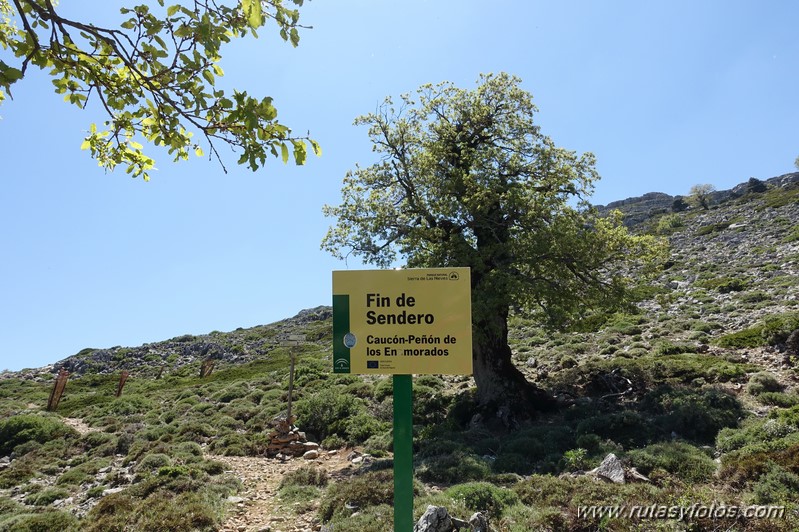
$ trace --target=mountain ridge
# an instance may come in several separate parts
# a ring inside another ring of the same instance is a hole
[[[213,331],[209,333],[196,335],[184,334],[165,340],[147,343],[134,347],[86,348],[73,355],[41,367],[5,372],[0,375],[9,377],[20,375],[35,379],[46,378],[43,374],[56,373],[62,368],[79,376],[90,371],[104,373],[122,370],[155,373],[208,359],[233,363],[247,363],[279,347],[280,341],[312,322],[323,323],[333,315],[330,306],[322,305],[302,310],[295,316],[267,324],[225,332]],[[632,227],[639,227],[661,216],[675,212],[675,201],[686,200],[687,196],[677,195],[673,196],[662,192],[650,192],[643,195],[594,206],[602,214],[615,210],[621,211],[625,225]],[[714,191],[710,194],[710,205],[716,210],[722,205],[743,197],[759,184],[773,191],[796,185],[799,181],[799,172],[792,172],[770,178],[763,181],[753,178],[730,189]],[[319,331],[309,336],[309,343],[319,342]],[[701,220],[703,210],[687,207],[697,212]],[[704,214],[711,217],[714,210],[708,210]]]

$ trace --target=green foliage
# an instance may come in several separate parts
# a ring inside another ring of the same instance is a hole
[[[446,490],[445,494],[453,499],[462,500],[466,508],[474,512],[479,511],[488,513],[489,517],[496,518],[500,517],[506,508],[519,502],[519,496],[513,491],[503,488],[497,487],[492,484],[484,482],[477,482],[473,483],[461,484],[452,487]]]
[[[657,222],[655,230],[658,234],[665,235],[672,234],[675,230],[684,226],[683,217],[677,214],[665,214]]]
[[[792,331],[799,329],[799,312],[787,312],[786,313],[770,315],[765,317],[757,324],[741,331],[721,336],[715,343],[721,347],[734,348],[740,348],[755,347],[785,343]]]
[[[39,513],[23,513],[11,516],[7,518],[0,517],[0,532],[49,532],[57,530],[64,532],[76,532],[80,529],[78,520],[75,516],[68,512],[56,511],[46,511]]]
[[[285,474],[281,480],[280,485],[280,489],[295,485],[298,486],[306,486],[325,487],[329,481],[326,473],[322,468],[311,466],[304,466],[300,468]]]
[[[325,206],[324,213],[337,219],[321,246],[338,258],[354,255],[375,266],[387,267],[401,260],[411,267],[467,266],[471,268],[474,341],[486,358],[504,361],[477,366],[478,395],[482,404],[503,402],[524,388],[509,370],[502,374],[495,368],[510,367],[510,350],[505,350],[508,309],[517,308],[549,326],[567,326],[601,310],[627,309],[635,286],[649,275],[665,253],[665,244],[651,236],[632,236],[622,224],[620,212],[600,217],[587,200],[597,176],[594,156],[567,151],[542,134],[532,118],[537,110],[518,78],[503,73],[482,75],[475,90],[465,90],[448,83],[422,85],[414,95],[404,94],[397,105],[388,97],[375,113],[356,118],[356,124],[365,126],[380,161],[368,167],[357,167],[345,176],[341,206]],[[506,387],[488,389],[479,382],[504,382]]]
[[[716,189],[712,184],[698,184],[693,186],[690,190],[688,199],[690,203],[696,206],[707,210],[709,209],[712,196]]]
[[[419,478],[425,481],[448,484],[476,480],[484,480],[490,475],[491,471],[489,464],[470,451],[460,450],[451,453],[435,456],[424,461],[422,468],[418,471]]]
[[[599,218],[587,208],[586,197],[596,176],[592,154],[580,156],[557,147],[531,122],[535,109],[528,94],[519,87],[520,80],[503,74],[482,76],[473,92],[455,88],[452,84],[426,85],[417,90],[417,99],[402,95],[402,115],[388,98],[378,113],[360,117],[355,123],[368,126],[374,148],[396,164],[385,161],[347,174],[341,207],[327,207],[325,213],[338,219],[338,225],[329,231],[322,246],[338,257],[349,251],[380,267],[404,257],[410,266],[470,265],[474,276],[481,279],[487,264],[491,264],[491,280],[475,286],[476,315],[496,309],[489,301],[500,297],[502,307],[545,308],[547,319],[560,323],[590,307],[588,301],[615,306],[629,281],[616,267],[619,254],[644,264],[661,250],[651,237],[631,237],[620,224],[620,217]],[[600,284],[596,272],[602,268],[608,274]],[[512,250],[512,262],[497,260]],[[490,230],[491,238],[481,232]]]
[[[167,455],[163,453],[152,453],[144,456],[137,464],[136,469],[139,472],[154,472],[165,466],[172,465],[172,459]]]
[[[347,437],[352,433],[354,437],[356,434],[365,435],[360,432],[360,428],[352,424],[351,420],[357,415],[363,411],[363,407],[356,397],[346,394],[335,388],[325,388],[311,396],[298,401],[296,411],[299,425],[308,433],[312,434],[319,440],[323,440],[330,435],[337,434],[342,437]]]
[[[383,504],[392,504],[394,492],[393,487],[393,471],[382,470],[368,473],[337,482],[329,487],[320,502],[319,513],[321,519],[326,522],[331,520],[335,514],[349,515],[353,513],[344,508],[347,503],[362,509]],[[414,492],[419,493],[415,486]]]
[[[65,499],[70,496],[70,492],[68,489],[60,487],[49,487],[26,498],[26,504],[37,506],[45,506],[49,505],[55,501]]]
[[[732,292],[739,292],[744,290],[747,288],[747,284],[742,280],[737,278],[723,277],[705,280],[697,283],[696,285],[704,288],[716,290],[720,293],[724,294]]]
[[[654,469],[659,468],[675,475],[686,482],[704,482],[711,479],[716,470],[716,465],[712,458],[692,445],[682,442],[665,442],[650,445],[642,449],[630,451],[627,456],[633,466],[643,473],[648,474]]]
[[[696,236],[703,236],[712,234],[718,232],[720,232],[728,228],[732,224],[729,222],[720,222],[703,226],[696,230]]]
[[[775,465],[770,468],[767,473],[760,478],[753,488],[754,498],[754,502],[761,505],[774,504],[789,504],[795,502],[799,497],[799,475],[785,470],[784,468]]]
[[[581,448],[577,448],[565,452],[563,456],[563,461],[566,469],[570,471],[579,471],[587,468],[587,463],[588,450]]]
[[[77,436],[77,432],[54,418],[30,414],[22,414],[0,421],[0,456],[7,455],[18,445],[32,441],[44,443],[57,438],[64,438]]]
[[[177,1],[169,6],[162,0],[151,6],[144,4],[119,9],[125,19],[118,28],[95,25],[65,17],[55,2],[22,0],[0,3],[0,44],[11,51],[16,61],[10,65],[0,60],[0,99],[34,67],[47,71],[58,94],[62,94],[66,102],[84,109],[94,97],[108,116],[103,128],[92,123],[80,148],[89,150],[100,166],[112,171],[118,165],[124,165],[128,174],[148,180],[156,162],[145,153],[140,140],[165,147],[174,160],[188,159],[191,151],[201,158],[205,154],[194,134],[199,133],[212,154],[222,163],[215,143],[223,143],[240,152],[239,162],[255,171],[269,156],[280,157],[285,163],[292,155],[297,165],[305,162],[308,142],[315,154],[320,154],[319,145],[311,139],[293,136],[290,129],[277,121],[277,112],[270,97],[258,99],[235,89],[231,95],[217,87],[217,80],[225,74],[220,66],[222,48],[234,39],[256,34],[256,30],[270,19],[276,23],[280,36],[295,47],[299,41],[299,13],[283,0],[202,3],[196,4]],[[303,0],[289,0],[299,6]]]
[[[761,209],[769,208],[774,209],[782,207],[799,202],[799,185],[793,184],[788,186],[771,189],[764,194],[763,204]]]
[[[698,390],[680,387],[661,386],[645,397],[642,407],[655,416],[652,421],[667,434],[676,433],[680,437],[701,442],[713,442],[721,429],[736,426],[743,415],[743,407],[735,397],[723,390],[714,388],[706,388]]]
[[[765,392],[777,392],[782,391],[783,387],[779,382],[774,375],[768,372],[760,372],[751,376],[747,386],[747,392],[753,395],[759,395]]]
[[[799,405],[799,395],[780,392],[770,392],[767,391],[757,394],[757,398],[760,403],[765,405],[776,406],[784,408],[788,408],[794,406]]]

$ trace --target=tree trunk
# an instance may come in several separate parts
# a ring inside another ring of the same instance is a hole
[[[507,425],[512,425],[517,420],[529,418],[533,411],[551,410],[556,404],[554,398],[527,380],[520,370],[515,367],[511,359],[511,350],[508,343],[508,309],[486,314],[484,318],[474,324],[473,353],[473,366],[474,376],[477,387],[477,398],[479,406],[487,412],[500,418]]]

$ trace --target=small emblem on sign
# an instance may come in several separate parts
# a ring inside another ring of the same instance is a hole
[[[367,369],[379,369],[379,361],[373,360],[368,360],[366,364]]]
[[[347,369],[348,369],[350,364],[349,360],[342,358],[336,359],[334,368],[342,370]]]
[[[356,345],[357,341],[357,339],[355,335],[351,333],[346,333],[343,339],[344,346],[351,349],[352,348]]]
[[[450,273],[449,278],[451,280],[459,280],[459,275],[458,273],[453,271],[453,272]]]

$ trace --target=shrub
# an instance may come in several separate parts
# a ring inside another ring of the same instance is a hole
[[[588,453],[586,449],[582,448],[577,448],[564,452],[562,460],[565,469],[572,471],[577,471],[586,469],[588,464]]]
[[[513,491],[483,482],[476,482],[457,485],[446,490],[445,494],[456,500],[462,500],[467,509],[474,511],[487,512],[491,518],[496,518],[501,516],[506,507],[516,505],[519,501],[519,496]]]
[[[513,452],[501,452],[493,462],[492,467],[493,471],[500,474],[513,473],[520,475],[525,475],[529,474],[534,470],[535,464],[527,455]]]
[[[388,431],[389,427],[386,424],[379,421],[373,416],[365,412],[363,412],[354,416],[347,421],[345,427],[345,431],[348,443],[352,445],[365,442],[372,437]]]
[[[10,454],[16,446],[27,442],[34,441],[43,444],[54,439],[77,436],[77,431],[55,419],[38,415],[22,414],[0,421],[0,456]]]
[[[359,381],[347,385],[345,389],[345,393],[349,394],[365,399],[371,399],[374,391],[373,387],[370,383],[363,381]]]
[[[637,412],[628,411],[598,415],[580,422],[576,429],[578,436],[585,434],[594,434],[604,439],[608,439],[625,446],[639,446],[644,445],[663,436],[663,432],[648,419]]]
[[[756,325],[747,329],[720,337],[716,342],[720,347],[735,348],[757,347],[765,345],[775,345],[785,343],[793,331],[799,328],[799,313],[793,312],[771,315],[764,318]]]
[[[70,491],[65,488],[48,487],[41,491],[33,494],[27,497],[25,503],[37,506],[47,506],[57,500],[61,500],[70,497]]]
[[[328,481],[326,472],[320,468],[312,466],[304,466],[296,470],[287,473],[282,479],[280,485],[280,490],[289,486],[308,486],[323,487],[327,485]]]
[[[220,512],[218,507],[221,503],[215,503],[204,493],[185,492],[173,497],[157,492],[148,498],[139,508],[136,522],[132,529],[141,530],[167,530],[171,532],[186,532],[202,530],[209,531],[218,529]]]
[[[655,354],[661,356],[674,355],[686,353],[690,353],[695,351],[695,347],[689,345],[681,344],[675,344],[666,341],[659,344],[655,350]]]
[[[172,464],[172,460],[168,455],[161,453],[152,453],[144,456],[140,461],[135,468],[137,472],[153,472],[162,467]]]
[[[760,372],[753,375],[750,379],[747,385],[747,392],[756,396],[766,392],[777,392],[782,391],[783,387],[772,373],[764,372]]]
[[[381,402],[385,399],[393,396],[393,380],[390,378],[385,378],[377,382],[377,383],[374,387],[374,397],[377,402]]]
[[[457,482],[476,480],[483,480],[490,475],[490,469],[487,463],[472,453],[463,450],[459,450],[448,454],[431,458],[425,461],[423,467],[418,473],[420,478],[425,481],[449,484]]]
[[[375,506],[383,504],[392,505],[394,496],[393,481],[393,472],[386,470],[371,472],[332,484],[327,490],[320,504],[319,513],[321,519],[327,523],[335,514],[345,512],[349,514],[345,509],[345,504],[355,505],[361,510],[371,506]],[[414,486],[414,494],[418,493],[418,489]]]
[[[728,481],[735,486],[743,486],[750,482],[757,481],[775,465],[777,465],[790,472],[799,471],[799,442],[793,434],[785,438],[777,440],[766,446],[754,446],[750,449],[746,448],[722,456],[722,466],[719,474],[720,478]]]
[[[720,389],[708,388],[698,390],[682,387],[661,386],[646,396],[642,402],[643,408],[656,415],[653,422],[667,434],[674,432],[681,437],[702,442],[713,442],[719,431],[726,427],[737,427],[739,418],[743,417],[743,407],[734,396]]]
[[[773,465],[769,471],[759,479],[753,488],[754,498],[754,502],[761,505],[783,503],[792,503],[799,499],[799,475],[792,473],[777,465]]]
[[[784,408],[788,408],[794,406],[799,405],[799,395],[780,392],[763,392],[757,395],[757,398],[759,402],[765,405],[776,406]]]
[[[307,432],[315,436],[319,440],[323,440],[331,434],[336,434],[346,437],[349,420],[362,411],[363,406],[355,397],[342,393],[338,389],[330,387],[324,389],[308,398],[297,402],[297,411],[298,425]]]
[[[0,532],[48,532],[56,530],[61,531],[74,531],[78,530],[78,519],[68,512],[56,511],[47,511],[42,513],[30,514],[22,514],[14,516],[0,523]]]
[[[656,227],[656,231],[658,234],[667,235],[673,233],[675,229],[683,227],[684,223],[681,216],[672,213],[664,215],[658,220]]]
[[[688,482],[703,482],[709,480],[713,475],[716,469],[716,465],[712,458],[694,446],[681,442],[665,442],[650,445],[642,449],[630,451],[627,455],[633,465],[645,474],[649,474],[652,470],[659,468],[671,473]]]

